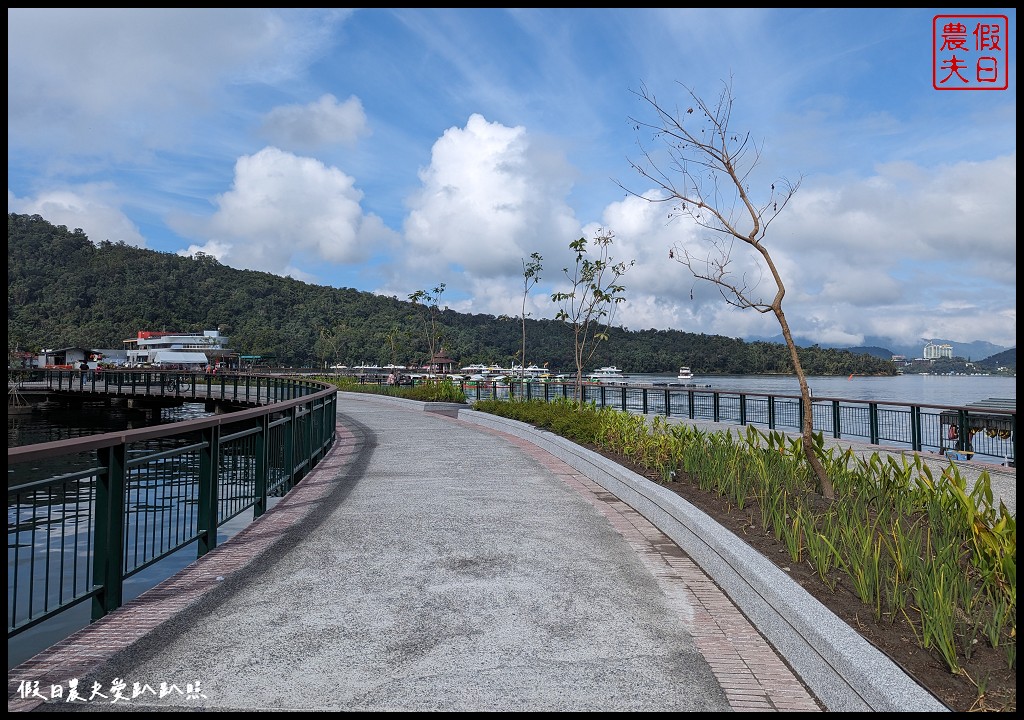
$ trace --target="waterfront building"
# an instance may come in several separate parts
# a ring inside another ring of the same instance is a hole
[[[139,331],[137,337],[124,340],[128,366],[148,366],[187,369],[202,369],[209,365],[230,364],[230,358],[237,358],[237,353],[226,347],[228,339],[217,330],[208,330],[201,333],[191,333],[160,331]]]

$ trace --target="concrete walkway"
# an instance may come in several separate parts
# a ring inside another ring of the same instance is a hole
[[[401,401],[370,395],[339,393],[339,441],[326,459],[269,512],[222,546],[120,609],[9,672],[9,711],[41,710],[408,711],[683,711],[946,710],[939,702],[769,563],[678,496],[555,435],[458,406]],[[67,702],[72,679],[81,701]]]

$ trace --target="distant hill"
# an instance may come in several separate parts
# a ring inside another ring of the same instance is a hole
[[[900,344],[886,338],[873,336],[865,338],[865,346],[847,347],[836,344],[821,344],[819,346],[845,350],[855,354],[866,353],[879,358],[890,359],[895,354],[904,356],[908,359],[922,358],[924,346],[930,342],[937,344],[948,344],[952,346],[954,357],[960,357],[973,361],[989,357],[1010,349],[985,341],[964,342],[944,339],[922,339],[919,344],[913,345]],[[809,347],[818,344],[806,338],[794,337],[798,347]],[[781,334],[767,338],[756,338],[760,341],[783,344],[784,340]]]
[[[9,213],[8,244],[8,351],[37,352],[43,348],[120,348],[141,329],[186,332],[218,330],[229,338],[230,348],[244,355],[258,355],[285,366],[322,368],[335,363],[421,365],[429,360],[424,306],[355,289],[319,286],[268,273],[230,268],[203,252],[187,257],[104,241],[95,245],[82,230],[53,225],[41,217]],[[675,373],[680,366],[690,366],[696,374],[792,374],[792,366],[785,346],[672,330],[629,330],[613,326],[584,370],[615,364],[630,373]],[[475,363],[522,364],[522,319],[444,310],[435,310],[440,344],[458,367]],[[546,365],[553,373],[575,370],[574,345],[570,327],[562,321],[527,318],[526,364]],[[896,371],[889,359],[812,346],[800,351],[801,362],[807,375],[888,375]]]
[[[886,348],[871,346],[869,347],[857,347],[841,348],[853,354],[865,354],[885,360],[891,360],[894,353]]]
[[[1016,350],[1013,348],[998,353],[982,360],[973,362],[977,366],[989,370],[994,371],[1001,367],[1015,370],[1016,364]]]

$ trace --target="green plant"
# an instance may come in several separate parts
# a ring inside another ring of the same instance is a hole
[[[607,330],[612,322],[616,305],[625,301],[624,288],[618,281],[635,261],[614,263],[609,253],[614,236],[610,231],[599,231],[593,241],[597,257],[593,259],[588,256],[588,240],[583,236],[568,245],[575,254],[575,265],[572,272],[567,268],[563,268],[563,273],[570,284],[570,290],[556,292],[551,295],[551,300],[560,306],[555,318],[568,324],[572,331],[574,347],[573,356],[576,370],[575,391],[581,407],[584,403],[582,390],[583,366],[590,362],[599,344],[608,339]]]

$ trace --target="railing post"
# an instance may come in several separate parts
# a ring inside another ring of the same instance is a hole
[[[802,396],[798,401],[798,418],[799,416],[798,425],[799,430],[802,434],[805,430],[804,423],[804,400]],[[813,408],[812,411],[812,425],[811,432],[813,432]]]
[[[768,428],[774,430],[775,428],[776,420],[775,399],[774,395],[768,395]]]
[[[254,519],[261,516],[267,511],[267,492],[268,456],[270,425],[270,414],[264,414],[259,418],[260,430],[256,437],[254,450],[255,454],[255,487],[254,491],[256,498],[254,509]]]
[[[671,391],[667,389],[664,392],[664,398],[665,418],[669,417],[671,414],[671,401],[670,403]]]
[[[648,414],[648,389],[643,387],[642,392],[642,414]]]
[[[218,509],[218,478],[220,429],[218,425],[202,430],[203,445],[199,454],[198,501],[198,546],[197,555],[202,556],[217,547]]]
[[[92,619],[96,621],[122,604],[125,501],[126,447],[124,442],[114,446],[98,449],[97,454],[100,467],[106,470],[98,473],[96,481],[96,525],[94,529],[95,545],[93,564],[93,584],[100,589],[92,601]]]
[[[688,390],[687,395],[688,415],[689,419],[693,420],[696,418],[695,399],[695,392],[692,390]]]
[[[873,402],[868,402],[869,416],[869,442],[872,444],[879,444],[880,434],[878,412],[878,404]]]
[[[296,408],[292,407],[287,410],[288,422],[285,423],[283,429],[283,441],[284,447],[283,458],[284,468],[287,474],[286,489],[291,490],[295,483],[294,450],[294,436],[297,419],[296,414]]]
[[[720,422],[720,395],[718,391],[713,391],[713,421],[717,423]]]
[[[550,398],[550,382],[544,382],[543,385],[544,402],[549,402]]]
[[[607,405],[606,398],[606,388],[602,383],[599,387],[600,404],[602,408]]]
[[[913,451],[920,451],[922,447],[922,433],[921,422],[922,414],[920,406],[911,406],[911,446]],[[961,421],[963,421],[963,411],[961,411]]]
[[[746,425],[746,398],[745,394],[741,393],[739,395],[739,403],[740,425]]]
[[[525,391],[525,397],[527,401],[532,400],[532,384],[524,379]]]
[[[627,410],[627,388],[622,386],[621,391],[621,410],[626,413]]]
[[[840,417],[840,402],[837,400],[833,400],[832,405],[833,435],[835,439],[841,438]]]

